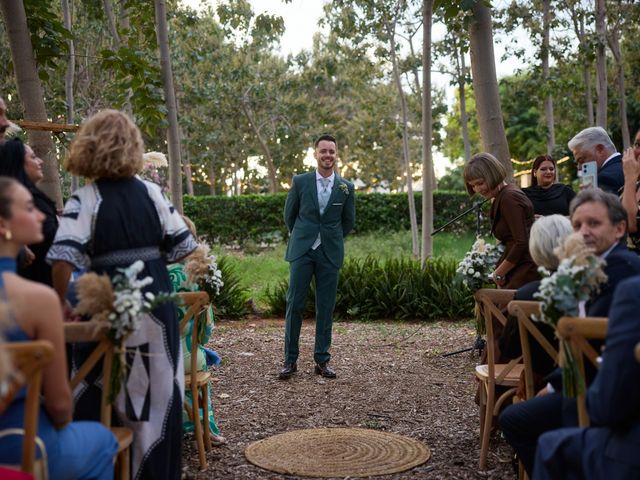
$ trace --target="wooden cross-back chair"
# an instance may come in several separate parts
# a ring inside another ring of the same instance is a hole
[[[490,436],[493,416],[498,414],[503,403],[515,394],[523,368],[521,356],[505,364],[496,364],[495,353],[495,343],[493,323],[494,317],[503,327],[508,322],[502,310],[513,298],[516,291],[507,289],[480,289],[474,295],[485,323],[486,333],[486,351],[487,363],[476,367],[476,376],[480,383],[480,470],[486,470]],[[508,387],[496,400],[496,386]]]
[[[193,321],[191,333],[190,364],[190,374],[185,375],[185,388],[191,392],[192,402],[190,407],[186,401],[184,405],[193,422],[195,438],[198,451],[200,467],[203,470],[207,468],[206,451],[211,450],[211,434],[209,426],[208,395],[208,386],[211,375],[209,371],[199,371],[197,359],[198,355],[198,325],[203,315],[208,315],[209,295],[205,292],[180,292],[178,294],[186,310],[180,324],[181,331],[185,332],[190,321]],[[199,414],[202,409],[202,418]]]
[[[23,436],[22,458],[20,468],[24,473],[35,474],[35,463],[36,437],[40,407],[40,398],[43,368],[50,362],[53,355],[53,346],[49,341],[43,340],[34,341],[14,342],[5,344],[4,347],[11,357],[13,366],[17,373],[10,383],[7,393],[0,398],[0,415],[11,403],[17,394],[23,387],[27,388],[25,405],[23,429],[10,429],[0,432],[0,436],[19,434]],[[45,478],[47,466],[44,461],[42,466]]]
[[[87,322],[64,323],[65,343],[97,342],[96,347],[80,367],[73,375],[70,381],[71,389],[74,390],[86,377],[102,358],[102,389],[100,407],[100,422],[112,431],[118,442],[117,464],[116,477],[122,480],[128,480],[130,476],[130,449],[133,439],[133,432],[128,427],[111,427],[112,411],[112,406],[109,400],[110,392],[112,363],[115,350],[115,346],[107,336],[107,326],[96,322]]]
[[[531,351],[530,335],[539,343],[552,360],[557,363],[558,353],[558,349],[550,343],[548,339],[542,334],[532,316],[540,313],[540,302],[534,301],[522,301],[514,300],[509,303],[508,308],[509,313],[517,318],[523,360],[525,380],[525,398],[528,399],[535,397],[535,384]]]
[[[568,341],[574,357],[578,365],[579,373],[586,384],[584,365],[584,357],[596,368],[599,369],[600,365],[598,360],[599,354],[589,342],[590,339],[605,339],[608,325],[608,318],[604,317],[562,317],[559,321],[557,327],[557,332],[560,338]],[[589,419],[586,409],[585,394],[584,392],[576,396],[578,415],[579,427],[589,427]]]

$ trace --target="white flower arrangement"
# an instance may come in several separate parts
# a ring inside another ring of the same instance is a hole
[[[167,167],[168,163],[166,155],[161,152],[151,151],[153,152],[147,152],[143,154],[143,159],[145,167],[151,166],[156,168],[160,168]]]
[[[113,357],[110,397],[111,402],[115,399],[124,380],[124,369],[126,365],[124,357],[124,349],[119,348],[121,343],[129,334],[138,330],[142,316],[150,312],[160,304],[177,300],[177,296],[173,293],[162,293],[155,295],[150,292],[143,293],[143,289],[153,282],[153,278],[148,276],[141,279],[137,278],[144,268],[144,263],[139,259],[128,267],[119,269],[117,274],[111,279],[106,275],[98,275],[92,272],[82,275],[76,282],[77,297],[79,301],[73,312],[80,315],[90,315],[94,321],[100,324],[108,324],[107,336],[117,347],[116,353]]]
[[[558,269],[552,273],[543,268],[538,269],[544,277],[534,297],[541,302],[539,316],[534,316],[535,320],[548,324],[556,328],[560,318],[564,316],[579,316],[579,303],[588,300],[599,291],[600,287],[608,279],[602,268],[607,264],[585,245],[582,235],[572,234],[565,240],[564,244],[554,250],[560,261]],[[573,397],[584,391],[585,386],[576,362],[572,355],[569,346],[563,342],[561,355],[559,363],[563,370],[563,394],[568,397]]]
[[[349,194],[349,190],[347,184],[340,182],[338,186],[338,187],[344,194],[348,196]]]
[[[189,281],[198,285],[200,289],[207,292],[212,300],[216,296],[220,293],[220,289],[224,286],[224,282],[222,278],[222,271],[218,268],[217,257],[212,253],[208,244],[203,240],[189,257],[185,265],[185,271],[187,274]]]
[[[459,263],[456,272],[464,285],[474,292],[483,287],[486,283],[490,282],[490,276],[503,252],[503,246],[485,242],[482,238],[477,238],[472,247],[465,255],[465,256]]]

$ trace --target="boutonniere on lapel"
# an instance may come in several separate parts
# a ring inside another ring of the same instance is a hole
[[[349,195],[349,193],[348,186],[344,183],[340,183],[338,186],[338,187],[345,195]]]

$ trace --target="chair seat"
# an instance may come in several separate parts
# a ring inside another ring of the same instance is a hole
[[[189,387],[191,384],[193,378],[195,377],[195,380],[196,385],[200,386],[207,383],[211,377],[211,373],[208,371],[198,371],[195,376],[189,374],[185,374],[185,387]]]
[[[521,375],[524,369],[524,364],[516,364],[506,375],[504,379],[498,384],[505,386],[517,386],[519,383]],[[476,366],[476,375],[480,381],[488,381],[489,378],[488,365],[486,364]],[[495,364],[495,377],[499,377],[502,373],[510,364]]]
[[[111,427],[111,431],[116,438],[118,445],[118,452],[122,451],[131,445],[133,440],[133,432],[129,428],[121,427]]]

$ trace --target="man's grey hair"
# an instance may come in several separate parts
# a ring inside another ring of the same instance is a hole
[[[533,224],[530,231],[529,246],[530,254],[534,262],[538,265],[552,271],[558,270],[559,260],[554,251],[556,247],[560,246],[568,236],[574,232],[570,221],[566,216],[555,214],[538,218]]]
[[[590,127],[582,130],[568,142],[568,147],[572,152],[577,148],[593,151],[598,144],[602,144],[605,148],[605,150],[611,154],[616,152],[616,148],[608,134],[602,127],[596,126],[598,127]]]
[[[617,196],[611,193],[606,192],[598,188],[586,188],[578,193],[570,203],[570,216],[573,217],[575,210],[583,204],[593,202],[602,204],[607,208],[608,218],[613,225],[616,225],[624,221],[626,224],[627,218],[627,213]]]

